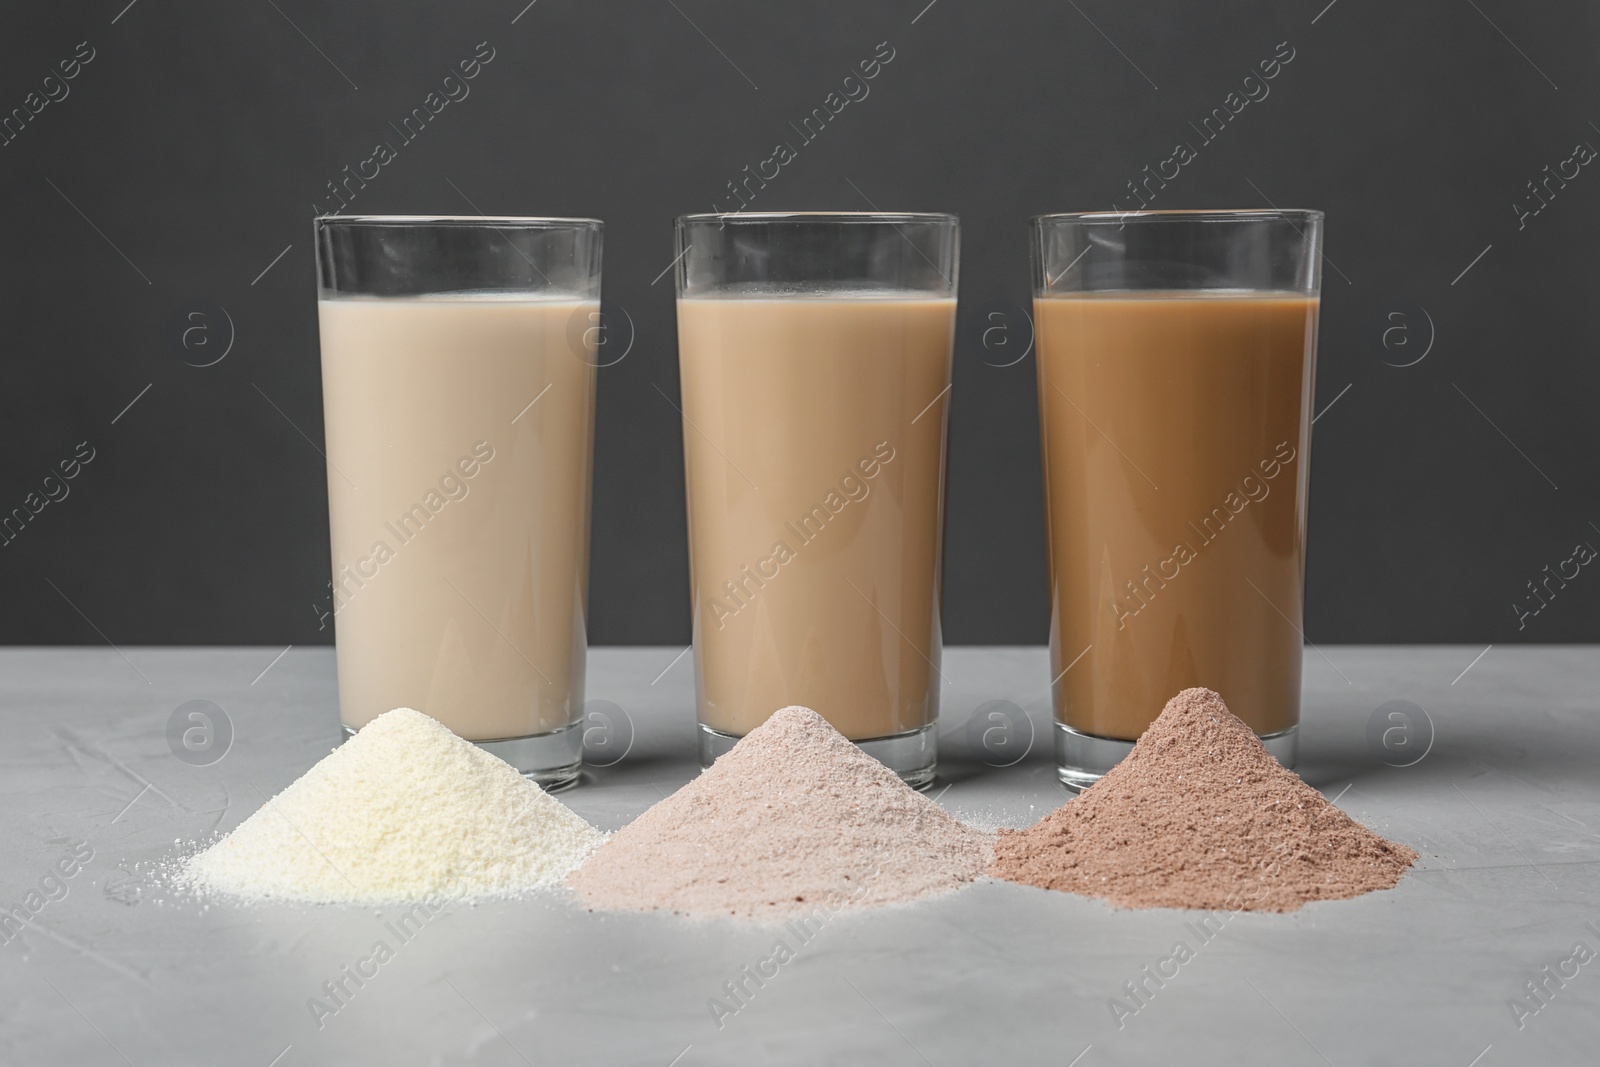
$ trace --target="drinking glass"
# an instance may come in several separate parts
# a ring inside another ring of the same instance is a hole
[[[581,761],[593,424],[602,224],[591,219],[379,216],[325,216],[315,220],[333,576],[326,606],[335,628],[341,719],[347,736],[386,710],[417,708],[550,788],[575,782]]]
[[[1322,212],[1273,210],[1062,214],[1037,217],[1033,226],[1038,373],[1051,581],[1051,671],[1059,777],[1070,788],[1086,788],[1122,759],[1170,698],[1189,686],[1214,689],[1286,767],[1294,763],[1299,722],[1309,446],[1319,299]]]
[[[682,388],[700,756],[706,766],[782,706],[807,705],[915,787],[925,786],[934,775],[941,649],[940,580],[946,430],[957,286],[958,220],[949,214],[743,213],[680,217],[676,226],[679,354]]]

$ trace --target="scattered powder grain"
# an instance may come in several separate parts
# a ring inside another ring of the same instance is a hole
[[[799,706],[781,709],[693,781],[658,803],[616,834],[567,880],[583,902],[594,908],[622,910],[671,910],[695,915],[767,920],[826,909],[897,903],[953,890],[983,874],[992,856],[992,835],[961,823],[842,736],[816,712]]]
[[[1130,755],[1096,784],[1028,830],[1001,830],[990,874],[1023,884],[1101,897],[1118,906],[1291,912],[1308,901],[1345,898],[1395,886],[1418,854],[1407,846],[1388,841],[1357,823],[1278,763],[1214,691],[1197,688],[1178,693],[1136,744]]]
[[[460,739],[436,720],[406,707],[378,716],[213,846],[183,862],[177,879],[199,890],[252,899],[367,904],[506,896],[555,884],[602,843],[602,834],[505,762]]]

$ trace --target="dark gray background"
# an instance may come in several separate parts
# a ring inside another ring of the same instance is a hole
[[[1582,539],[1600,546],[1594,407],[1600,172],[1588,167],[1520,230],[1514,202],[1581,140],[1600,146],[1594,58],[1600,9],[1581,3],[1436,2],[1148,3],[716,3],[688,0],[313,4],[296,0],[98,2],[16,8],[0,38],[0,113],[17,106],[83,40],[96,57],[0,154],[6,308],[0,512],[18,505],[83,440],[96,457],[0,554],[0,643],[315,643],[329,565],[310,220],[329,179],[356,162],[483,40],[496,58],[351,205],[352,211],[588,215],[606,220],[606,299],[637,327],[628,357],[600,373],[590,637],[597,643],[685,643],[689,630],[679,415],[654,387],[677,397],[671,280],[671,216],[728,204],[724,183],[755,164],[884,40],[896,58],[751,206],[760,209],[943,209],[963,216],[962,294],[950,441],[945,636],[954,644],[1044,641],[1047,601],[1033,358],[1000,368],[1029,343],[1026,217],[1037,212],[1109,208],[1145,164],[1155,164],[1284,40],[1296,58],[1157,199],[1153,207],[1320,206],[1329,218],[1313,467],[1307,632],[1314,642],[1600,640],[1600,577],[1585,570],[1520,630],[1513,603]],[[234,344],[222,362],[179,343],[185,314],[209,308],[216,346],[227,332]]]

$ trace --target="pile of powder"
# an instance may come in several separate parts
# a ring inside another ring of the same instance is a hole
[[[1014,882],[1101,897],[1121,907],[1292,911],[1308,901],[1345,898],[1395,886],[1418,853],[1381,837],[1358,824],[1280,764],[1214,691],[1195,687],[1175,696],[1123,761],[1089,789],[1029,829],[1000,831],[991,874]]]
[[[462,740],[434,719],[406,707],[378,716],[213,846],[182,863],[177,880],[200,890],[251,899],[367,904],[505,896],[555,884],[604,842],[603,835],[505,762]]]
[[[626,826],[567,880],[583,902],[594,908],[621,910],[671,910],[696,915],[768,920],[827,909],[896,903],[953,890],[981,875],[992,857],[992,835],[961,823],[841,735],[819,714],[801,706],[779,710],[694,780]]]

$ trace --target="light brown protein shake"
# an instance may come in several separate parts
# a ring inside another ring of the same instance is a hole
[[[1058,721],[1086,734],[1131,741],[1137,739],[1175,691],[1202,686],[1219,692],[1236,715],[1262,736],[1290,728],[1299,720],[1309,421],[1304,415],[1313,383],[1318,298],[1289,294],[1141,291],[1043,297],[1036,300],[1041,414],[1051,563],[1054,701]]]
[[[556,730],[574,721],[583,701],[595,359],[574,352],[585,332],[569,328],[599,306],[592,302],[480,296],[410,298],[338,298],[319,301],[336,615],[336,645],[342,722],[354,728],[395,707],[414,707],[473,742],[515,738]]]
[[[811,296],[685,298],[678,303],[699,721],[717,731],[742,737],[786,705],[810,706],[852,741],[880,738],[928,726],[937,717],[944,429],[956,300],[903,293],[825,294]]]

